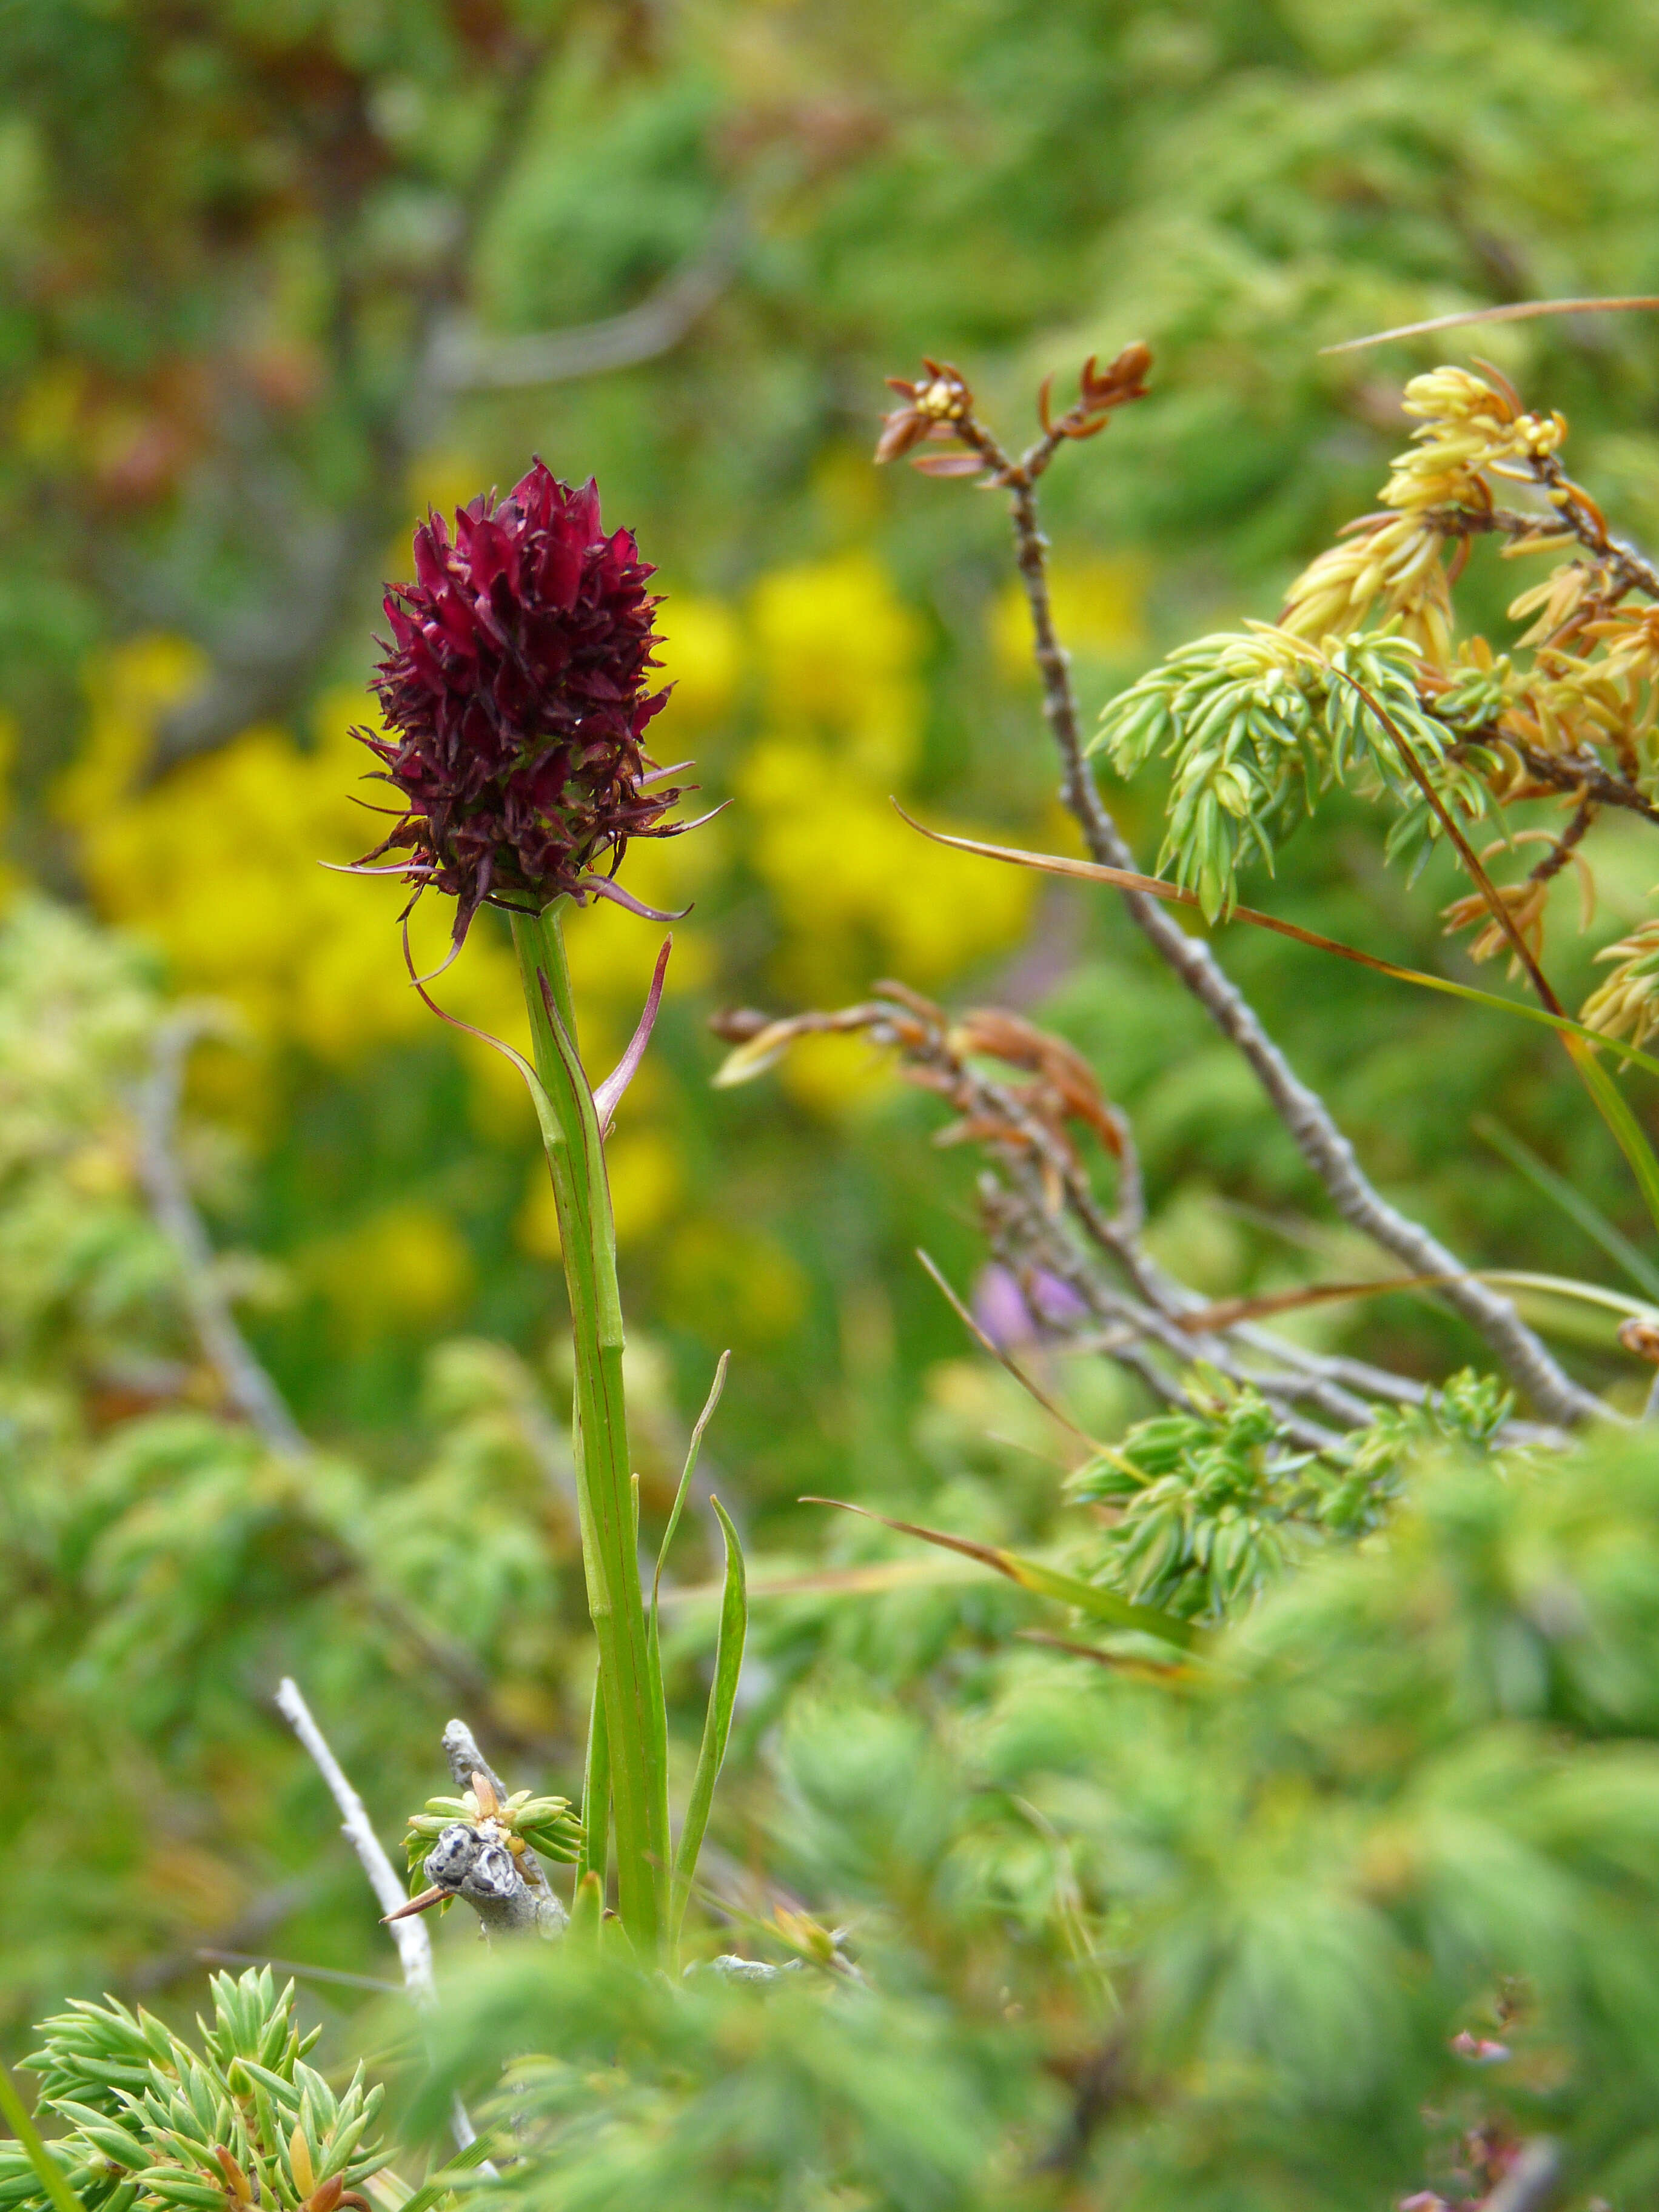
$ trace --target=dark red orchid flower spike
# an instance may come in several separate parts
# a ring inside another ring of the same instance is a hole
[[[656,602],[631,532],[603,534],[597,486],[573,489],[538,460],[504,501],[482,496],[456,513],[453,540],[441,517],[433,514],[414,534],[415,581],[390,587],[384,605],[393,636],[373,679],[388,734],[358,732],[407,808],[387,840],[357,864],[362,868],[389,854],[407,854],[397,870],[420,892],[429,885],[456,897],[456,946],[483,903],[538,911],[556,896],[615,896],[611,881],[631,837],[675,836],[690,825],[665,820],[684,790],[665,785],[641,739],[669,694],[649,689]]]

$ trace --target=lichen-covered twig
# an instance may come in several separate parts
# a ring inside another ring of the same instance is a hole
[[[465,1723],[454,1718],[447,1724],[442,1741],[458,1797],[430,1801],[425,1814],[412,1820],[408,1847],[416,1861],[424,1841],[432,1844],[422,1863],[430,1887],[413,1898],[401,1895],[388,1910],[387,1919],[397,1928],[432,1907],[459,1897],[472,1908],[486,1936],[559,1936],[568,1925],[568,1916],[515,1818],[528,1793],[512,1798]],[[541,1801],[537,1809],[565,1813],[564,1801]]]

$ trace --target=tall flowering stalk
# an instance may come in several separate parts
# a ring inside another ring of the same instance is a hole
[[[416,581],[391,589],[385,604],[393,637],[374,677],[386,734],[361,733],[405,808],[391,835],[360,866],[397,854],[386,871],[456,898],[455,950],[483,904],[508,911],[533,1041],[533,1069],[515,1054],[537,1103],[557,1207],[575,1353],[574,1431],[586,1589],[599,1655],[586,1766],[580,1899],[597,1906],[613,1832],[620,1919],[642,1960],[658,1958],[678,1929],[728,1729],[744,1629],[741,1559],[726,1519],[728,1597],[702,1759],[677,1858],[671,1850],[665,1721],[655,1615],[642,1588],[623,1372],[623,1331],[604,1139],[610,1114],[650,1033],[664,963],[634,1044],[615,1077],[594,1089],[580,1058],[562,925],[565,907],[605,895],[649,915],[613,881],[630,837],[672,836],[691,825],[665,818],[681,794],[642,750],[643,732],[667,696],[649,690],[655,604],[631,532],[602,533],[598,489],[563,485],[538,461],[504,501],[483,497],[456,514],[453,537],[435,516],[415,532]]]

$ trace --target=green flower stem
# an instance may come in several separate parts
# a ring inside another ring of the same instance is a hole
[[[513,932],[531,1024],[537,1073],[552,1104],[560,1137],[548,1146],[573,1326],[575,1374],[574,1439],[583,1550],[590,1612],[598,1640],[622,1923],[641,1960],[654,1961],[662,1946],[671,1854],[665,1763],[665,1723],[650,1655],[636,1542],[622,1368],[623,1334],[617,1274],[614,1228],[603,1146],[592,1091],[577,1054],[574,1008],[562,933],[561,901],[537,916],[514,915]]]

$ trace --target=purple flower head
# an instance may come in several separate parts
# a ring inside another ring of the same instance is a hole
[[[393,637],[373,679],[389,734],[357,732],[408,808],[389,838],[359,865],[406,850],[406,880],[454,896],[458,945],[481,903],[538,911],[562,893],[580,901],[608,887],[631,836],[667,836],[689,825],[663,820],[684,791],[658,787],[641,739],[669,695],[650,690],[655,601],[631,532],[603,534],[596,484],[573,490],[538,460],[504,501],[482,495],[456,513],[453,541],[441,516],[433,515],[414,532],[415,581],[389,587],[384,605]]]
[[[1035,1270],[1024,1282],[1000,1261],[989,1261],[981,1268],[973,1292],[973,1313],[981,1328],[999,1351],[1010,1352],[1072,1333],[1087,1316],[1087,1308],[1077,1292],[1060,1278],[1045,1270]]]

